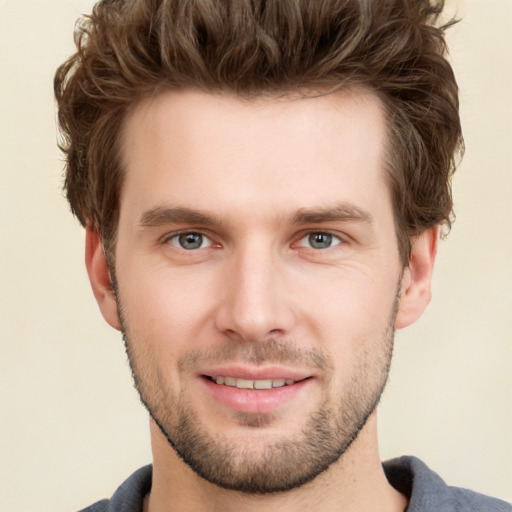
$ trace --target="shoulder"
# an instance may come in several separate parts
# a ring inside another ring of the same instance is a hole
[[[122,483],[115,492],[110,499],[105,499],[97,502],[79,511],[80,512],[142,512],[144,498],[151,488],[152,476],[152,466],[148,465],[141,468],[135,472]]]
[[[108,512],[109,502],[109,500],[105,499],[100,501],[99,501],[85,508],[80,510],[79,512]]]
[[[409,505],[406,512],[512,512],[512,506],[504,501],[481,494],[470,490],[457,487],[449,486],[433,471],[426,466],[422,461],[414,457],[406,456],[385,462],[383,466],[389,482],[394,487],[409,498]]]

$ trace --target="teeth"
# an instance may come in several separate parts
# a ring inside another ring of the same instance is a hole
[[[258,381],[254,381],[254,389],[260,389],[258,390],[265,389],[270,389],[273,387],[273,383],[272,380],[256,380]]]
[[[213,379],[217,384],[224,385],[231,387],[236,387],[240,389],[252,389],[261,390],[282,387],[286,385],[292,385],[295,381],[291,379],[284,379],[250,380],[238,378],[218,376],[220,377],[214,377]]]
[[[242,389],[254,389],[254,381],[247,380],[243,379],[236,379],[236,387]]]
[[[224,380],[224,384],[227,386],[236,386],[236,378],[229,377],[225,377]]]

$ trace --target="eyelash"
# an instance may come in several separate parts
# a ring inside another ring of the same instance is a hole
[[[163,239],[163,243],[172,245],[177,248],[186,251],[193,251],[208,248],[213,246],[220,247],[220,244],[216,244],[209,235],[199,230],[185,230],[167,236]],[[339,235],[327,230],[315,230],[302,233],[298,241],[299,247],[303,247],[317,251],[327,250],[342,244],[347,243]],[[192,236],[197,234],[201,237],[201,246],[194,248],[184,248],[180,240],[180,237],[185,236]],[[326,247],[311,247],[311,237],[315,235],[328,236],[330,245]],[[303,245],[299,243],[308,238],[309,245]],[[207,240],[209,244],[202,248],[202,244]],[[171,242],[176,239],[176,243]]]
[[[319,230],[317,231],[310,231],[304,234],[299,240],[299,242],[305,239],[309,239],[309,243],[311,244],[311,237],[315,235],[318,236],[318,235],[325,236],[329,237],[331,242],[337,242],[327,247],[320,248],[320,247],[314,248],[316,247],[307,246],[307,248],[320,251],[330,249],[344,243],[344,240],[338,235],[330,231],[325,231]]]
[[[204,233],[200,231],[190,230],[186,230],[188,231],[183,231],[166,236],[163,241],[165,243],[186,251],[191,251],[206,248],[215,245],[211,237]],[[199,235],[202,239],[202,243],[206,240],[210,243],[205,247],[199,247],[195,249],[187,249],[181,245],[180,241],[180,237],[185,236],[192,236],[195,235]],[[173,239],[177,240],[176,244],[172,243]]]

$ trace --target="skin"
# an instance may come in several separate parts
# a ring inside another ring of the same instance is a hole
[[[302,443],[308,420],[319,410],[327,410],[336,419],[354,394],[356,404],[372,402],[385,383],[394,327],[403,328],[419,318],[430,300],[430,286],[439,230],[426,230],[414,243],[408,268],[401,268],[390,196],[385,179],[386,130],[383,110],[377,98],[368,92],[346,91],[315,98],[242,100],[233,96],[184,91],[166,93],[137,105],[125,123],[123,156],[126,176],[122,192],[115,262],[117,301],[111,282],[111,275],[97,231],[87,229],[86,262],[95,297],[107,322],[125,332],[133,371],[143,397],[169,431],[177,428],[177,405],[181,402],[206,437],[213,442],[225,442],[233,448],[233,466],[245,460],[249,466],[262,460],[266,449],[287,441]],[[376,415],[373,411],[346,452],[312,481],[284,492],[258,495],[228,490],[203,479],[180,459],[152,418],[151,433],[154,462],[153,487],[145,503],[146,511],[170,511],[288,510],[403,511],[407,500],[387,483],[379,460]],[[219,398],[218,387],[204,379],[206,375],[238,372],[254,377],[259,372],[292,374],[303,383],[291,396],[268,406],[254,394],[234,392],[228,405]],[[204,243],[192,251],[180,246],[179,233],[202,233]],[[332,245],[324,248],[312,247],[310,234],[331,234]],[[271,345],[281,346],[287,355],[282,361]],[[323,364],[317,365],[311,354],[323,356]]]

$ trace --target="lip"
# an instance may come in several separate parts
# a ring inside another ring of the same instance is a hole
[[[301,381],[313,376],[312,374],[297,370],[276,366],[253,367],[238,365],[226,366],[203,369],[200,375],[209,377],[226,376],[250,380],[262,380],[287,379],[297,381]]]
[[[263,414],[273,412],[285,406],[303,392],[314,380],[312,375],[290,369],[275,367],[251,368],[236,366],[231,366],[207,370],[199,376],[209,395],[216,401],[232,411],[250,414]],[[258,390],[242,389],[214,383],[210,377],[227,376],[249,380],[265,380],[288,379],[297,381],[293,384],[270,389]]]

